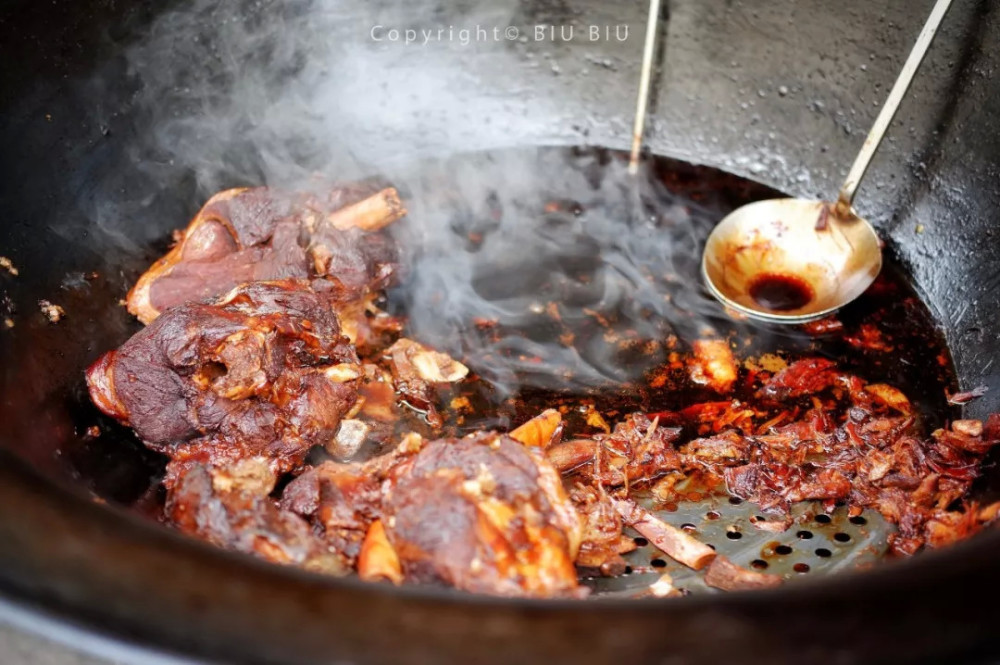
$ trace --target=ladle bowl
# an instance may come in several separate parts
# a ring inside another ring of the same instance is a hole
[[[707,239],[702,262],[703,277],[712,294],[729,308],[758,319],[782,323],[801,323],[824,317],[862,294],[879,274],[882,264],[880,240],[871,225],[853,212],[823,201],[786,198],[760,201],[737,209],[718,224]]]

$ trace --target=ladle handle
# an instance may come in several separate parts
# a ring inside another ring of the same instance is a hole
[[[648,98],[656,46],[661,0],[650,0],[650,4],[639,85],[636,111],[633,129],[633,136],[628,171],[632,175],[637,174],[647,112],[649,104]]]
[[[849,210],[854,198],[856,190],[883,138],[886,130],[891,122],[945,15],[953,0],[937,0],[927,21],[923,27],[906,61],[846,178],[839,193],[838,206]]]

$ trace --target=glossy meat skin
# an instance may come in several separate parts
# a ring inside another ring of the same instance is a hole
[[[171,309],[116,350],[105,355],[88,370],[88,384],[93,400],[102,410],[128,424],[148,446],[174,457],[170,478],[175,477],[178,465],[228,463],[253,455],[265,455],[276,473],[297,467],[310,447],[332,439],[342,418],[355,406],[361,369],[354,349],[340,333],[339,323],[324,295],[295,280],[244,284],[213,304],[188,304]]]
[[[340,554],[314,535],[308,523],[293,513],[279,509],[268,495],[276,480],[263,457],[244,460],[229,467],[212,469],[204,465],[197,465],[187,468],[169,492],[165,510],[168,517],[181,531],[221,547],[257,556],[274,563],[296,565],[325,574],[344,575],[350,570]]]
[[[147,325],[165,310],[181,304],[214,298],[245,282],[320,278],[342,303],[358,299],[385,286],[394,271],[395,251],[387,239],[378,234],[370,234],[406,214],[394,190],[357,185],[332,188],[322,196],[273,190],[265,187],[226,190],[210,198],[179,237],[176,246],[142,275],[127,297],[128,310]]]
[[[570,594],[578,589],[574,562],[581,538],[581,525],[557,475],[544,458],[509,437],[494,433],[483,433],[460,439],[429,442],[421,451],[392,470],[385,495],[383,511],[388,538],[397,552],[408,580],[420,582],[438,581],[461,589],[505,595],[549,596]]]
[[[365,536],[377,519],[398,559],[406,582],[441,583],[468,591],[515,596],[575,595],[580,593],[573,563],[579,549],[584,528],[555,471],[543,456],[505,435],[486,432],[459,439],[443,439],[427,442],[411,435],[391,454],[360,464],[325,463],[299,476],[283,491],[282,507],[312,520],[316,533],[354,565],[363,566],[358,560]]]

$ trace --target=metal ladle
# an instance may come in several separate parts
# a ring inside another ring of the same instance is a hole
[[[883,137],[952,0],[938,0],[935,5],[845,181],[835,204],[823,201],[789,198],[759,201],[739,208],[724,218],[708,237],[702,260],[703,277],[713,295],[729,307],[751,317],[781,323],[800,323],[820,318],[846,305],[862,294],[879,274],[882,264],[881,243],[871,225],[851,208],[855,191]]]

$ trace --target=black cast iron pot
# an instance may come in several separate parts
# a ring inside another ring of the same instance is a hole
[[[21,273],[0,278],[0,307],[17,325],[0,333],[0,590],[6,613],[64,634],[66,625],[113,643],[200,659],[246,663],[459,662],[840,663],[951,662],[999,657],[1000,533],[992,530],[958,546],[864,573],[812,580],[774,591],[662,601],[525,602],[322,579],[211,549],[116,507],[142,495],[134,470],[149,462],[139,446],[80,451],[81,370],[101,352],[120,343],[133,325],[115,300],[213,188],[240,183],[290,181],[316,169],[343,178],[370,173],[394,158],[538,144],[627,147],[645,7],[637,1],[614,6],[598,2],[330,2],[301,0],[211,3],[98,0],[12,1],[0,13],[0,249]],[[796,195],[831,195],[927,13],[932,1],[673,0],[665,13],[665,46],[650,136],[652,151],[734,171]],[[990,0],[957,0],[859,195],[858,210],[876,224],[947,334],[963,388],[986,384],[992,391],[965,409],[970,418],[1000,410],[1000,253],[996,231],[1000,188],[999,6]],[[388,29],[518,27],[515,39],[438,38],[423,45],[391,40]],[[53,327],[36,311],[39,298],[70,301],[67,320]],[[589,26],[629,26],[629,37],[589,39]],[[537,31],[535,25],[578,26],[572,40]],[[1000,485],[1000,471],[991,468],[983,493]]]

